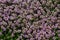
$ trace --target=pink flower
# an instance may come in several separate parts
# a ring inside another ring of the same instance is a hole
[[[30,40],[34,40],[34,38],[30,38]]]
[[[19,3],[21,1],[17,0],[14,0],[13,3]]]
[[[4,30],[2,31],[6,31],[6,28],[3,26],[0,27]]]
[[[23,34],[24,38],[29,38],[29,36],[28,35],[24,35]]]
[[[8,21],[9,20],[9,16],[3,18],[5,19],[3,20]]]
[[[32,15],[27,15],[26,18],[30,20],[31,18],[32,20]]]
[[[6,0],[0,0],[0,2],[5,3],[6,3]]]
[[[41,37],[38,37],[38,40],[41,40]]]
[[[35,17],[38,17],[38,14],[34,14]]]
[[[2,18],[0,18],[0,21],[2,21]]]

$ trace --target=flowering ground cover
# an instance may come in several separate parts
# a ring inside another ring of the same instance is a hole
[[[0,40],[60,40],[60,0],[0,0]]]

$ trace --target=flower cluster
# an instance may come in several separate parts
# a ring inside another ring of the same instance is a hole
[[[0,0],[0,40],[60,40],[60,0],[56,1],[58,0]]]

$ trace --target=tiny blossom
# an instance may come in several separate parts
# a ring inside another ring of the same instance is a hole
[[[32,32],[30,31],[29,29],[27,32],[28,34]]]
[[[6,0],[8,3],[12,3],[14,0]]]
[[[32,15],[27,15],[26,19],[27,18],[28,19],[32,19]]]
[[[34,38],[30,38],[30,40],[34,40]]]
[[[29,36],[27,35],[22,35],[26,38],[29,38]]]
[[[16,18],[12,16],[9,17],[10,20],[14,20]]]
[[[8,24],[4,21],[2,21],[2,25],[6,25]]]
[[[0,18],[0,21],[2,21],[2,18]]]
[[[4,20],[7,21],[9,20],[9,15],[8,17],[4,17]]]
[[[27,0],[27,3],[31,2],[31,0]]]
[[[34,14],[35,17],[38,17],[38,14]]]
[[[58,4],[57,7],[60,8],[60,4]]]
[[[41,37],[38,37],[38,40],[41,40]]]
[[[0,0],[0,2],[5,3],[6,3],[6,0]]]
[[[3,26],[1,26],[2,30],[5,31],[6,31],[6,28]]]

